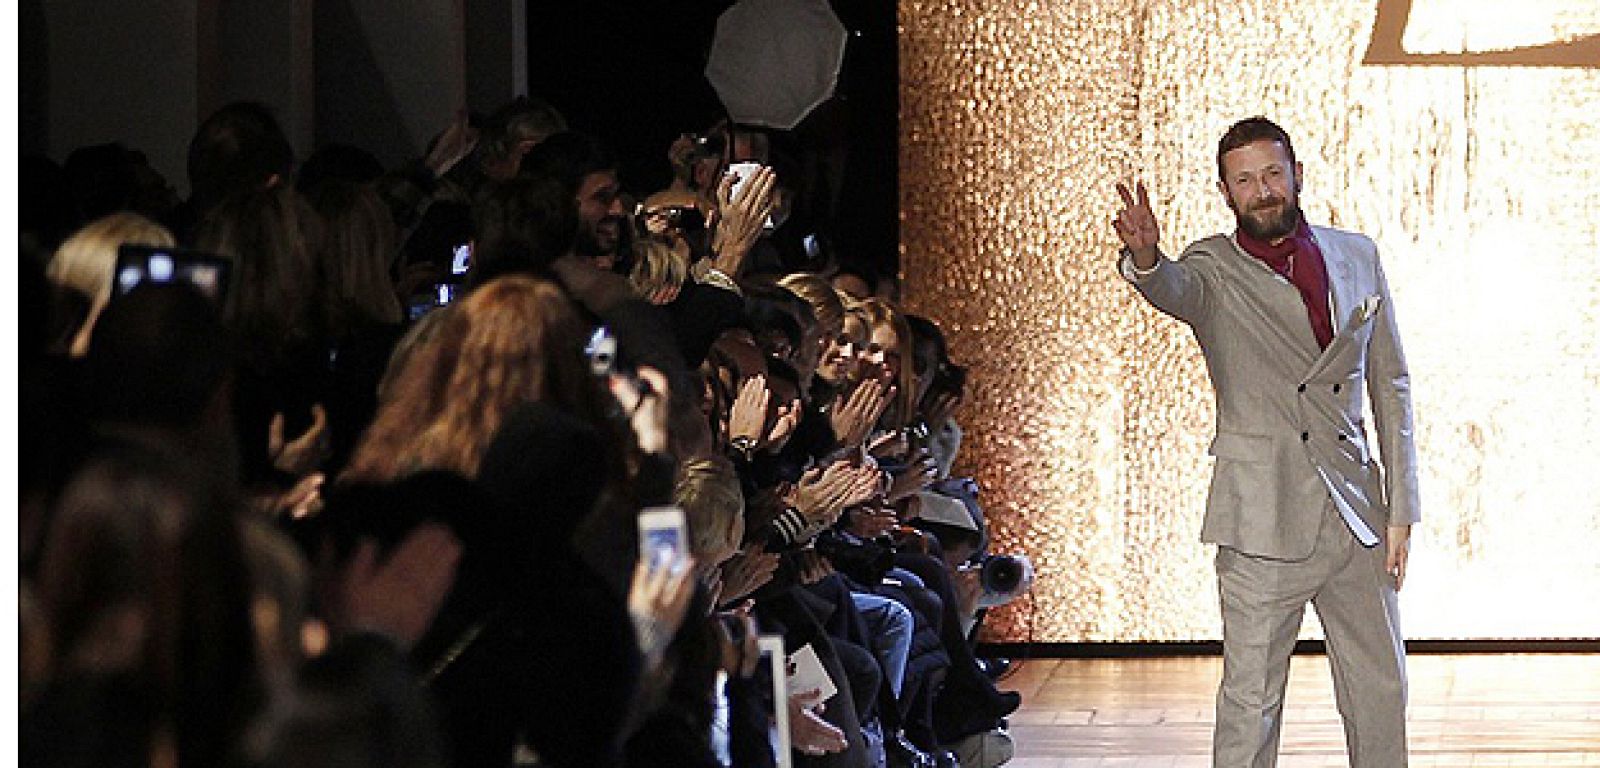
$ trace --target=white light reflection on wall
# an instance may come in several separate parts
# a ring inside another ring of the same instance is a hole
[[[1417,392],[1424,514],[1402,603],[1407,635],[1416,638],[1600,637],[1600,146],[1600,68],[1564,59],[1556,67],[1364,66],[1380,2],[1205,0],[901,0],[903,258],[910,307],[943,321],[958,359],[974,365],[972,394],[961,415],[969,437],[960,466],[980,479],[1000,549],[1029,552],[1041,569],[1035,593],[991,619],[996,639],[1050,642],[1192,640],[1220,636],[1209,551],[1197,543],[1214,410],[1202,363],[1188,330],[1148,309],[1112,274],[1114,180],[1136,174],[1151,181],[1169,247],[1231,226],[1213,186],[1215,140],[1230,122],[1263,113],[1289,128],[1308,174],[1304,205],[1313,220],[1368,233],[1379,243],[1393,288]],[[1404,28],[1407,52],[1462,51],[1563,42],[1596,32],[1600,2],[1417,2]],[[1504,22],[1500,9],[1511,7],[1529,24]]]

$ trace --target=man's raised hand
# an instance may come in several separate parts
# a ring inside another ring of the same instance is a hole
[[[1123,182],[1116,185],[1124,206],[1113,221],[1113,225],[1123,243],[1132,252],[1134,265],[1141,269],[1149,269],[1155,266],[1158,257],[1157,246],[1159,238],[1159,228],[1151,207],[1146,185],[1142,181],[1136,183],[1137,197]]]

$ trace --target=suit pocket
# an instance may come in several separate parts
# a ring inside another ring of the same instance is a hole
[[[1272,439],[1267,436],[1228,432],[1218,432],[1211,444],[1208,453],[1219,458],[1250,462],[1270,462],[1273,456]]]

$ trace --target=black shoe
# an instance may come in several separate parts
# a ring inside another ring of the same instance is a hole
[[[1013,713],[1020,707],[1021,699],[1020,693],[1015,691],[999,692],[997,700],[998,710],[995,714],[996,719],[1004,719]]]
[[[953,752],[947,751],[940,751],[933,755],[933,765],[937,768],[962,768],[958,758]]]
[[[1010,659],[1002,658],[995,658],[993,659],[979,659],[978,663],[983,672],[991,681],[997,681],[1005,675],[1011,667],[1012,663]]]

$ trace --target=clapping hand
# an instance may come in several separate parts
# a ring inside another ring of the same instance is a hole
[[[926,449],[920,449],[911,460],[894,478],[886,495],[887,502],[894,504],[925,489],[936,477],[938,470],[936,463]]]
[[[848,741],[841,730],[822,719],[817,713],[823,710],[820,700],[821,691],[814,689],[808,692],[792,694],[788,697],[789,733],[791,746],[805,755],[815,756],[840,752],[848,748]]]
[[[887,407],[895,392],[895,387],[877,378],[869,378],[860,383],[847,397],[841,394],[836,400],[830,414],[830,420],[839,448],[852,447],[862,444]]]
[[[846,529],[852,534],[863,539],[874,539],[886,535],[897,527],[899,522],[893,509],[889,508],[866,505],[850,509],[848,516],[849,522]]]
[[[377,543],[370,539],[361,540],[350,562],[336,574],[329,602],[329,617],[339,629],[347,631],[364,629],[382,632],[406,649],[416,642],[431,623],[454,583],[456,567],[462,552],[461,544],[447,528],[436,524],[425,524],[414,530],[385,557],[380,559]]]
[[[728,439],[731,441],[741,438],[760,442],[764,434],[770,396],[764,376],[758,375],[747,378],[741,386],[729,413]]]
[[[479,138],[479,132],[470,125],[468,112],[465,108],[458,110],[455,119],[437,139],[424,162],[435,177],[443,176],[464,158],[469,155],[476,146]]]
[[[268,453],[274,468],[281,472],[298,477],[307,474],[319,466],[331,452],[331,434],[328,429],[327,412],[320,403],[312,406],[312,423],[303,434],[289,441],[285,441],[285,418],[283,413],[276,413],[268,424]]]
[[[779,555],[765,552],[760,543],[752,543],[721,565],[722,581],[722,591],[718,598],[719,602],[724,603],[747,596],[763,586],[770,581],[779,564]]]

